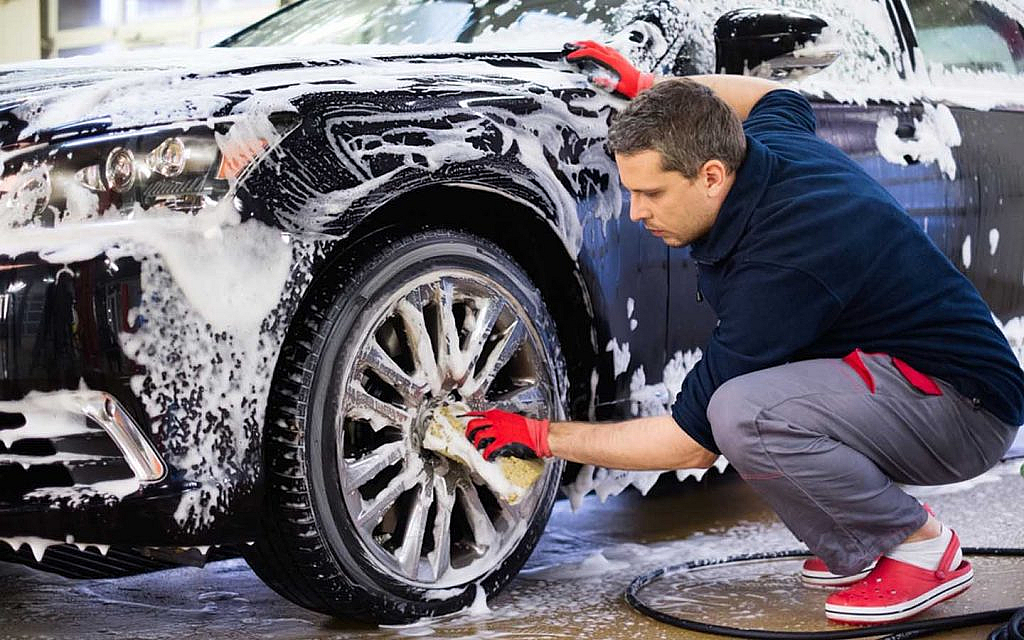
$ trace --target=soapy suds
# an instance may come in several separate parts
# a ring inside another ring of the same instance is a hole
[[[70,463],[96,459],[93,455],[70,453],[57,453],[57,454],[46,456],[34,456],[22,455],[0,454],[0,465],[9,464],[17,464],[27,471],[31,466],[38,465],[46,465]]]
[[[78,484],[67,487],[40,488],[26,493],[24,497],[27,501],[45,499],[55,505],[59,504],[69,508],[73,508],[93,503],[98,500],[107,504],[113,504],[139,491],[141,484],[136,478],[96,482],[89,484]]]
[[[592,578],[613,572],[625,571],[630,569],[630,564],[619,560],[614,561],[607,558],[602,551],[598,551],[579,562],[521,572],[520,576],[529,580],[568,580]]]
[[[208,526],[219,509],[227,508],[231,489],[255,479],[266,397],[277,354],[287,327],[281,320],[290,316],[311,278],[309,266],[320,247],[300,242],[253,220],[242,223],[231,194],[191,216],[157,207],[134,210],[128,218],[115,211],[103,213],[88,208],[96,203],[72,200],[74,210],[53,228],[25,226],[6,231],[0,241],[0,253],[12,256],[32,251],[48,262],[67,264],[106,255],[110,264],[125,256],[140,262],[141,302],[129,312],[129,323],[137,328],[119,335],[124,352],[147,371],[131,379],[132,390],[144,403],[155,433],[161,437],[166,461],[201,484],[200,490],[186,493],[174,517],[184,529],[196,531]],[[253,113],[237,122],[217,141],[226,152],[248,154],[239,141],[257,136],[274,145],[278,142],[264,113]],[[38,490],[28,495],[78,503],[98,496],[119,499],[138,489],[138,482]],[[21,429],[0,433],[5,443],[40,431],[38,417]],[[69,418],[53,417],[46,429],[68,431]],[[30,393],[15,409],[39,400]]]
[[[687,374],[702,359],[702,350],[698,348],[694,350],[676,351],[671,359],[665,366],[662,372],[662,382],[648,385],[643,365],[634,370],[630,385],[630,402],[632,416],[643,417],[668,414]]]
[[[433,589],[426,593],[425,598],[427,600],[446,600],[459,597],[469,589],[469,586],[446,589]]]
[[[7,449],[20,440],[36,438],[48,439],[72,436],[98,431],[90,426],[81,412],[81,408],[87,401],[88,390],[84,386],[80,391],[50,392],[30,391],[22,400],[12,401],[0,401],[0,412],[21,414],[26,422],[22,427],[0,430],[0,440]]]
[[[474,599],[467,611],[470,616],[477,617],[483,617],[491,615],[491,610],[488,606],[487,601],[487,594],[482,585],[478,583],[476,586],[476,591]]]
[[[884,116],[878,121],[875,142],[881,156],[891,163],[904,165],[908,165],[908,159],[926,164],[935,162],[949,180],[956,180],[956,165],[952,149],[961,145],[962,139],[958,126],[949,108],[942,104],[937,105],[925,104],[922,118],[915,122],[915,133],[912,139],[902,139],[897,134],[899,122],[896,116]]]
[[[671,471],[636,471],[614,470],[588,465],[584,465],[572,483],[562,486],[562,490],[569,498],[574,508],[578,508],[586,494],[594,492],[602,502],[631,486],[645,495],[664,473],[674,472],[679,482],[692,478],[701,481],[708,469],[683,469]],[[702,359],[702,350],[676,351],[662,371],[662,382],[647,385],[644,367],[640,365],[633,373],[630,383],[630,406],[632,415],[638,417],[668,415],[675,398],[678,393],[687,374]],[[712,466],[722,472],[728,464],[725,458],[720,456]]]
[[[307,270],[315,249],[295,241],[289,246],[269,238],[266,246],[281,245],[288,251],[285,262],[291,267],[287,287],[282,280],[273,294],[279,296],[274,307],[248,331],[232,331],[232,324],[211,329],[210,314],[203,314],[157,254],[147,254],[141,246],[133,256],[141,262],[142,298],[134,314],[147,320],[135,332],[121,334],[121,342],[126,354],[145,368],[146,373],[132,377],[131,388],[143,401],[156,432],[162,436],[169,463],[202,483],[201,491],[186,493],[174,517],[186,530],[197,530],[210,523],[217,510],[228,508],[229,488],[254,480],[257,470],[256,464],[267,395],[277,355],[287,327],[280,319],[290,316],[311,277]],[[235,269],[251,263],[252,257],[238,256],[239,262],[233,269],[226,258],[218,261],[227,268],[226,279],[231,282],[233,272],[242,291],[260,291],[263,282]],[[254,247],[239,229],[236,243],[222,246],[227,255]],[[230,308],[221,305],[226,318],[230,317]],[[221,237],[233,238],[233,229]],[[215,295],[206,300],[215,304]]]
[[[613,338],[608,343],[605,350],[612,353],[613,361],[613,369],[615,377],[617,377],[628,370],[631,357],[629,343],[625,342],[620,345],[617,339]]]
[[[969,480],[945,485],[927,486],[901,485],[903,489],[916,498],[923,500],[930,497],[974,491],[977,487],[986,484],[997,483],[1008,476],[1018,475],[1018,471],[1011,465],[1000,465],[989,471]]]
[[[401,637],[622,638],[668,640],[679,635],[670,628],[638,616],[622,603],[622,593],[635,576],[660,567],[689,561],[799,548],[803,546],[739,482],[725,481],[701,490],[660,496],[653,510],[649,501],[629,501],[603,508],[591,497],[582,513],[571,514],[567,502],[558,502],[546,531],[524,571],[503,591],[488,598],[489,616],[474,619],[466,613],[377,628],[332,623],[326,631],[322,615],[299,610],[263,586],[240,559],[214,563],[202,571],[184,568],[116,580],[74,581],[10,564],[3,569],[10,600],[3,622],[11,634],[22,628],[16,625],[46,619],[50,635],[79,638],[95,630],[85,621],[119,607],[126,615],[107,617],[105,627],[110,635],[130,636],[143,627],[154,637],[172,636],[177,630],[200,624],[209,637],[283,637],[351,634],[377,639]],[[1003,482],[978,484],[977,491],[927,497],[942,519],[957,530],[965,546],[1019,546],[1019,527],[1012,507],[1019,496],[1018,462],[1006,465]],[[1000,571],[986,575],[985,589],[1013,589],[1016,564],[999,562]],[[609,564],[625,563],[625,568],[579,578],[580,568],[589,561],[599,567],[598,551]],[[788,584],[796,584],[799,564],[791,561],[777,565]],[[810,598],[820,604],[799,619],[821,626],[820,605],[825,593]],[[239,592],[244,598],[199,600],[197,595],[208,592]],[[705,591],[708,598],[729,597],[731,589]],[[107,602],[149,602],[151,607],[103,604]],[[764,607],[786,601],[783,593],[778,601],[769,596]],[[724,602],[743,608],[745,601],[731,598]],[[45,617],[59,607],[64,615]]]
[[[971,242],[971,237],[969,233],[965,238],[965,239],[962,245],[961,254],[962,263],[965,269],[970,269],[972,259]]]
[[[49,547],[73,544],[81,551],[85,551],[91,548],[95,549],[101,556],[107,556],[111,545],[75,542],[71,535],[64,541],[53,540],[44,538],[29,536],[20,537],[0,537],[0,541],[6,544],[16,552],[23,546],[29,547],[36,562],[42,562]]]
[[[11,547],[11,549],[17,552],[23,545],[29,547],[35,560],[41,563],[49,546],[61,545],[65,542],[30,536],[23,537],[0,537],[0,541]]]
[[[17,442],[32,439],[54,440],[89,433],[102,433],[102,429],[90,425],[82,412],[84,407],[97,405],[103,400],[82,382],[78,391],[30,392],[19,401],[0,401],[0,412],[20,414],[25,421],[25,425],[12,429],[0,430],[0,440],[8,450]],[[142,487],[140,481],[134,477],[120,480],[112,480],[68,486],[44,487],[27,492],[23,497],[27,500],[46,500],[56,505],[72,508],[97,501],[110,504],[136,492]],[[100,460],[102,456],[57,451],[54,455],[40,456],[6,454],[0,455],[0,463],[21,465],[26,470],[33,466],[52,464],[72,465],[91,460]]]
[[[91,544],[74,542],[68,544],[74,544],[77,549],[84,552],[90,549],[95,549],[101,556],[105,556],[109,553],[110,545],[100,544]]]
[[[251,154],[252,139],[274,141],[274,129],[266,125],[267,112],[294,111],[291,102],[309,93],[311,83],[317,83],[319,92],[349,93],[430,91],[437,97],[433,104],[451,104],[399,114],[389,102],[376,106],[378,114],[359,110],[327,119],[324,126],[333,131],[365,131],[350,138],[331,134],[327,140],[334,145],[338,162],[347,163],[355,179],[349,187],[317,194],[302,177],[303,166],[287,163],[290,179],[281,183],[283,210],[274,212],[288,226],[309,232],[320,231],[342,211],[379,188],[398,189],[399,167],[381,173],[372,169],[378,159],[402,158],[402,169],[431,172],[456,162],[470,162],[508,152],[514,144],[531,174],[511,170],[506,178],[527,188],[543,190],[546,210],[556,217],[558,229],[571,255],[577,255],[582,244],[577,202],[586,198],[596,198],[592,214],[605,221],[620,215],[621,197],[613,162],[603,146],[612,99],[589,91],[576,91],[571,99],[553,94],[549,87],[588,88],[582,76],[567,74],[565,64],[539,60],[520,67],[496,67],[484,61],[436,59],[425,63],[406,50],[411,59],[382,61],[369,57],[398,51],[367,47],[340,49],[334,61],[343,60],[345,81],[338,81],[336,67],[287,68],[229,77],[214,75],[214,67],[199,65],[207,71],[165,87],[163,79],[156,82],[162,101],[172,105],[207,92],[219,95],[265,86],[274,87],[231,106],[239,135],[217,136],[220,147]],[[70,115],[55,88],[53,93],[36,96],[20,110],[57,113],[49,119],[90,117],[99,111],[114,115],[117,126],[129,126],[140,113],[119,103],[127,98],[116,90]],[[508,98],[528,100],[544,107],[525,118],[505,103]],[[492,138],[501,139],[502,149],[487,150],[479,144]],[[267,161],[280,165],[286,159],[271,149]],[[375,121],[387,123],[386,135],[372,132]],[[411,145],[398,133],[427,137]],[[232,54],[217,52],[210,59],[233,60]],[[479,99],[459,100],[453,96],[477,94]],[[211,114],[228,107],[220,98]],[[429,121],[447,123],[442,127],[423,127]],[[197,119],[204,117],[193,106],[188,112]],[[310,59],[326,59],[322,49]],[[153,71],[171,77],[172,71]],[[182,63],[171,59],[168,67]],[[554,167],[548,158],[559,158]],[[15,164],[16,156],[4,160]]]
[[[994,256],[997,250],[999,242],[1000,236],[999,230],[995,228],[989,230],[989,245],[990,255]]]
[[[627,488],[631,486],[638,490],[642,495],[646,495],[664,473],[674,473],[680,483],[692,478],[697,482],[701,481],[710,469],[714,468],[723,473],[729,462],[721,455],[709,469],[685,469],[658,471],[632,471],[608,469],[591,465],[584,465],[572,483],[561,486],[562,490],[569,499],[573,509],[578,509],[583,503],[584,498],[591,492],[595,493],[601,502],[619,494]]]

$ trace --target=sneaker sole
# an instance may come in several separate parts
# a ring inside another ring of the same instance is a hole
[[[875,565],[873,564],[861,572],[847,576],[841,576],[828,572],[822,572],[802,570],[800,578],[802,582],[805,586],[817,588],[830,588],[835,587],[848,586],[858,582],[868,575]]]
[[[831,621],[853,624],[870,624],[900,621],[912,617],[937,604],[961,593],[970,587],[973,581],[973,568],[962,576],[939,586],[913,600],[888,607],[854,607],[826,604],[825,609],[826,617]]]

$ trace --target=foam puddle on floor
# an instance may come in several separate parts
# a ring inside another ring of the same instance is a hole
[[[644,603],[659,611],[675,616],[707,623],[753,630],[802,632],[836,630],[837,626],[829,623],[820,615],[808,614],[821,611],[823,601],[830,591],[803,587],[798,578],[802,558],[742,562],[694,569],[668,574],[654,581],[642,590],[641,597]],[[963,594],[920,615],[915,621],[980,612],[986,610],[1019,607],[1024,600],[1024,586],[1018,578],[1024,570],[1024,558],[968,556],[978,575],[985,577]]]

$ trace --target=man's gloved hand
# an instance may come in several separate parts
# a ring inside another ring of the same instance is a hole
[[[588,63],[597,65],[612,72],[613,77],[591,75],[592,82],[627,99],[631,99],[654,84],[654,74],[644,73],[634,67],[631,62],[615,49],[590,40],[567,43],[564,48],[567,52],[566,60],[584,66]]]
[[[474,418],[466,425],[466,436],[488,461],[492,461],[499,456],[510,456],[522,458],[552,457],[548,442],[549,421],[532,419],[517,414],[495,409],[486,411],[465,413]]]

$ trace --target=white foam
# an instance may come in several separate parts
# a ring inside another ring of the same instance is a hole
[[[21,413],[27,423],[15,429],[0,430],[0,441],[9,449],[13,443],[20,440],[37,438],[44,439],[71,436],[95,431],[87,422],[81,411],[84,401],[77,392],[69,391],[47,392],[32,391],[20,400],[12,401],[0,401],[0,412]]]
[[[612,572],[623,571],[630,568],[630,563],[619,560],[610,560],[599,550],[578,563],[560,564],[521,572],[519,576],[531,580],[572,580],[600,576]]]
[[[615,377],[617,377],[628,370],[631,357],[629,343],[625,342],[620,345],[617,339],[613,338],[608,343],[605,350],[612,353],[613,359],[613,369]]]
[[[915,122],[915,133],[912,139],[902,139],[897,135],[898,119],[894,116],[884,116],[878,122],[875,141],[881,156],[891,163],[906,165],[908,158],[925,164],[936,163],[947,178],[954,181],[956,174],[956,165],[952,149],[961,145],[962,139],[958,126],[949,108],[942,104],[937,105],[925,104],[922,118]]]
[[[488,606],[487,601],[487,593],[479,582],[476,586],[475,596],[473,602],[467,610],[468,614],[474,617],[483,617],[491,615],[491,610]]]
[[[9,545],[14,551],[18,551],[21,547],[26,545],[29,547],[36,562],[42,562],[47,549],[52,546],[64,544],[62,541],[53,540],[31,536],[23,536],[21,537],[0,537],[0,541]]]
[[[642,365],[635,370],[630,383],[630,398],[632,415],[639,417],[662,415],[670,413],[672,403],[681,389],[685,377],[702,358],[702,352],[700,348],[684,352],[680,350],[675,352],[662,371],[661,382],[648,384],[645,371]]]

